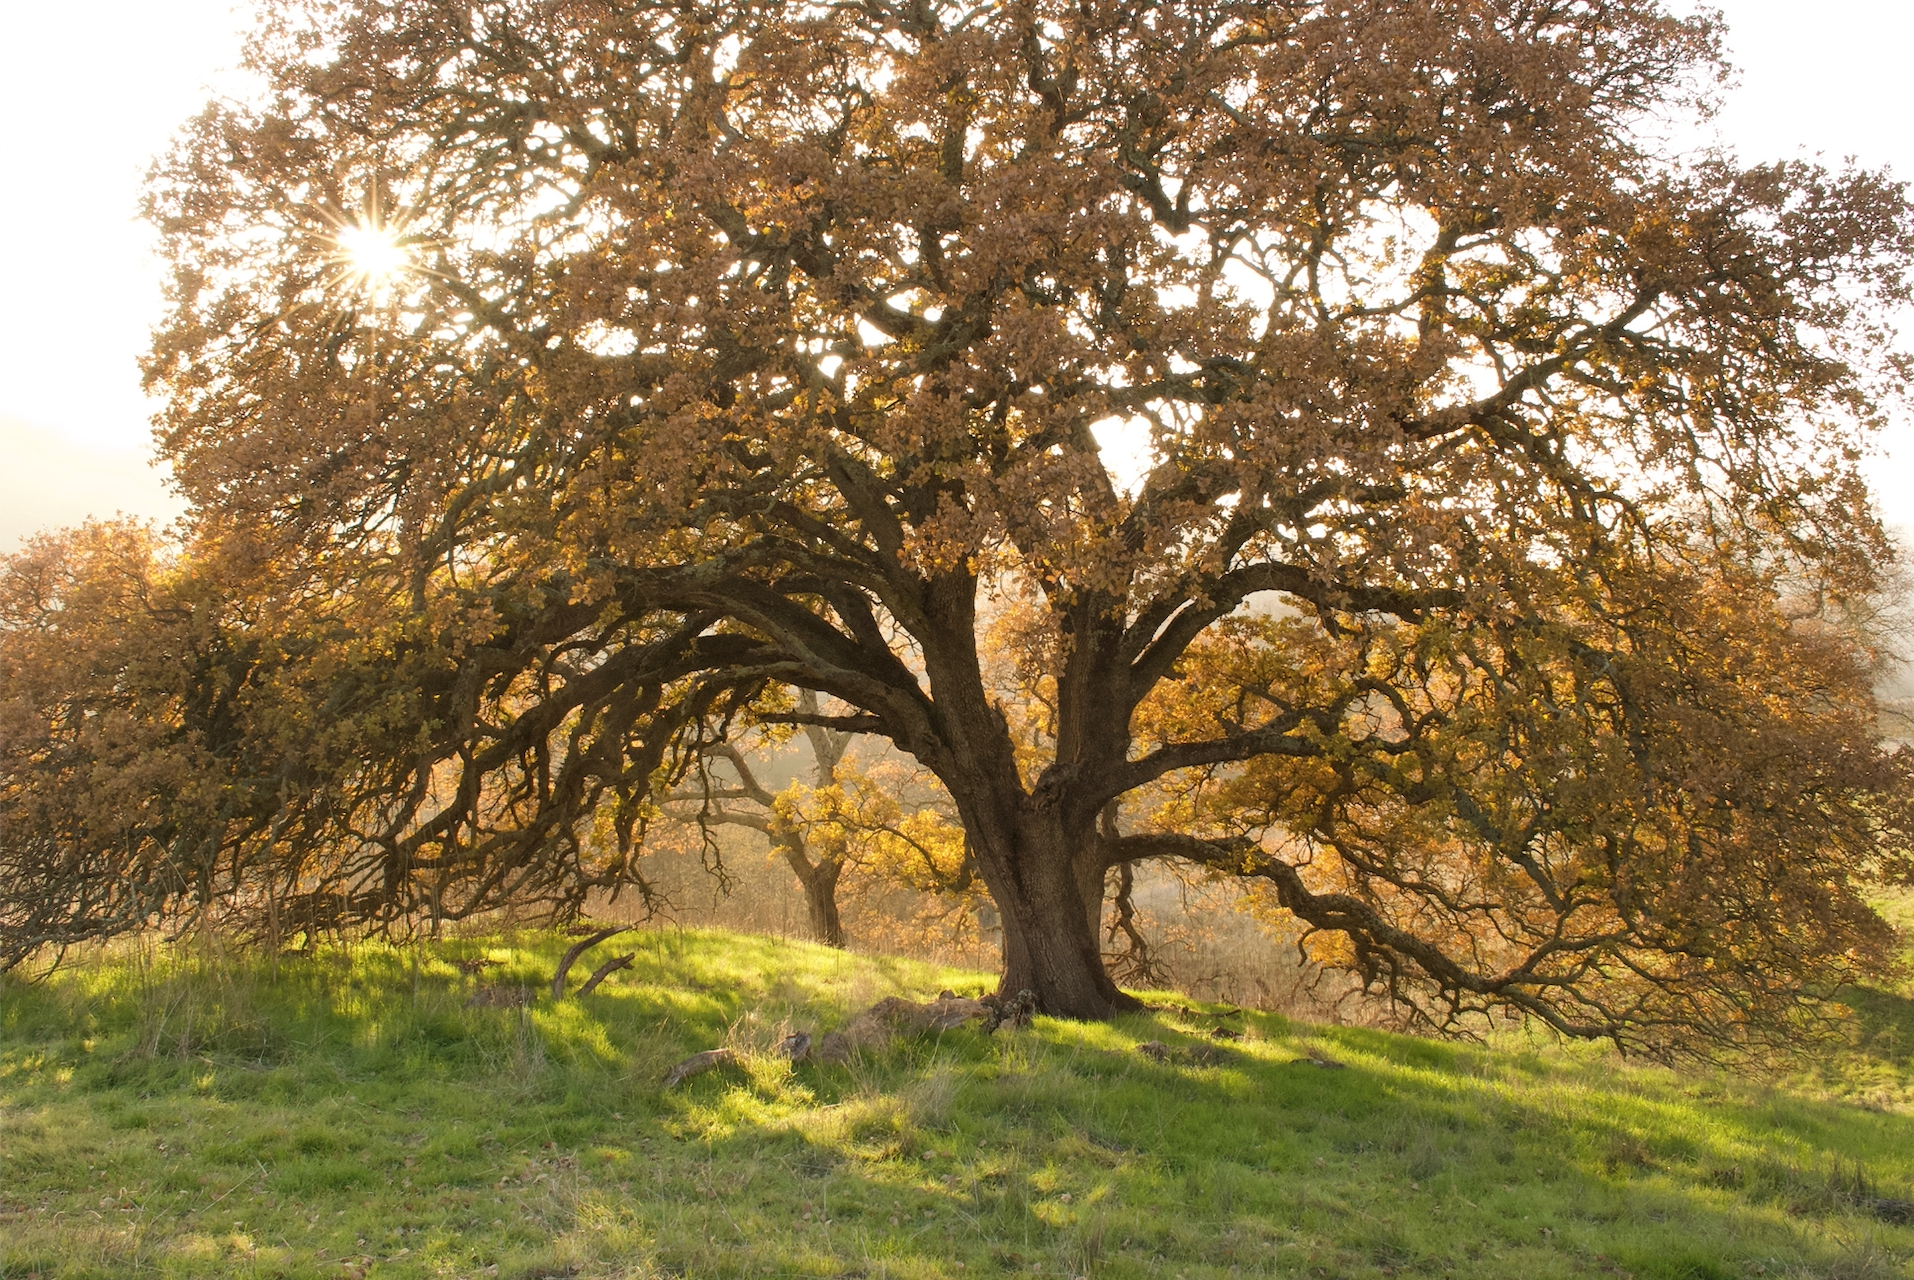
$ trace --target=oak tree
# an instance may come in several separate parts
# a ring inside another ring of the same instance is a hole
[[[1080,2],[279,0],[251,53],[262,94],[207,109],[156,176],[151,198],[177,281],[150,363],[166,451],[196,508],[257,537],[314,599],[359,593],[406,616],[452,680],[348,787],[392,873],[495,886],[497,864],[555,866],[553,893],[630,881],[653,797],[750,716],[887,738],[942,782],[1005,924],[1005,982],[1057,1015],[1100,1017],[1129,1006],[1098,954],[1105,875],[1134,858],[1182,857],[1255,878],[1350,963],[1432,1017],[1510,1004],[1576,1034],[1654,1038],[1648,1028],[1773,1016],[1879,955],[1882,931],[1860,894],[1904,854],[1898,768],[1871,721],[1865,640],[1846,621],[1889,557],[1855,464],[1894,391],[1886,312],[1905,299],[1911,223],[1900,186],[1879,175],[1670,152],[1667,124],[1699,112],[1722,69],[1715,27],[1644,0],[1084,0]],[[1050,710],[1035,745],[1014,733],[980,639],[1008,602],[1033,609],[1026,646]],[[830,699],[841,715],[778,709],[788,687]]]
[[[0,561],[0,969],[9,969],[40,951],[192,917],[218,903],[231,885],[229,856],[236,841],[271,824],[289,756],[246,751],[248,710],[262,656],[229,622],[222,592],[150,527],[121,522],[39,534],[19,552]]]
[[[665,798],[667,813],[683,824],[697,827],[709,848],[716,846],[711,834],[714,827],[737,826],[760,832],[795,874],[803,894],[811,933],[815,941],[841,949],[846,942],[838,901],[838,886],[851,857],[845,832],[839,824],[816,824],[799,813],[799,782],[773,792],[761,781],[749,755],[730,741],[712,743],[693,772],[697,783]],[[853,735],[814,724],[803,733],[811,755],[812,791],[828,792],[839,785],[838,772]],[[721,776],[710,766],[718,760],[728,766],[728,776]],[[813,714],[817,706],[814,692],[807,706]]]
[[[711,742],[678,788],[660,798],[661,815],[681,828],[698,831],[707,868],[726,881],[731,877],[717,833],[726,827],[757,831],[798,880],[813,938],[832,947],[847,945],[838,894],[846,872],[891,887],[953,899],[975,885],[974,865],[965,848],[961,828],[950,819],[948,799],[922,771],[858,748],[857,736],[813,723],[794,734],[776,728]],[[783,786],[775,774],[787,771],[790,739],[802,740],[809,767],[800,764]],[[821,719],[815,692],[804,689],[789,705],[806,718]],[[767,708],[774,714],[788,705],[774,700]]]

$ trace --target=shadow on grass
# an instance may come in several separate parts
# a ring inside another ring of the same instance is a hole
[[[1906,1067],[1914,1053],[1914,999],[1895,993],[1857,986],[1843,993],[1840,1001],[1855,1014],[1857,1048],[1861,1053],[1896,1067]]]
[[[0,1208],[0,1275],[338,1275],[342,1259],[367,1276],[755,1274],[951,1277],[1015,1272],[1110,1277],[1237,1275],[1547,1277],[1889,1276],[1903,1274],[1914,1233],[1861,1213],[1867,1195],[1903,1195],[1914,1176],[1914,1123],[1797,1092],[1627,1066],[1589,1049],[1500,1051],[1176,1005],[1104,1025],[1053,1023],[993,1038],[962,1029],[837,1066],[788,1065],[768,1051],[790,1027],[821,1031],[885,994],[978,989],[983,976],[766,939],[697,931],[655,931],[620,940],[634,964],[588,999],[477,1009],[453,960],[487,960],[484,983],[543,991],[565,939],[539,934],[453,941],[413,953],[367,946],[276,965],[110,956],[40,987],[0,987],[0,1127],[11,1174]],[[723,1042],[739,1050],[740,1063],[667,1092],[663,1072],[679,1057]],[[85,1213],[99,1226],[81,1250],[60,1232]],[[1166,1063],[1135,1051],[1146,1040],[1170,1047]]]
[[[1129,1046],[1146,1037],[1191,1050],[1202,1044],[1187,1021],[1160,1014],[1106,1028],[1044,1027],[1020,1045],[959,1034],[857,1070],[796,1076],[816,1097],[811,1109],[767,1117],[754,1084],[710,1079],[665,1102],[673,1129],[729,1169],[757,1229],[715,1252],[684,1235],[666,1253],[693,1269],[738,1264],[738,1248],[769,1269],[801,1268],[807,1253],[775,1240],[782,1211],[775,1155],[794,1137],[839,1204],[831,1220],[856,1237],[921,1222],[938,1224],[931,1249],[895,1257],[930,1264],[955,1250],[1003,1269],[1146,1276],[1170,1266],[1336,1275],[1436,1274],[1538,1276],[1601,1273],[1680,1277],[1839,1273],[1860,1235],[1870,1250],[1888,1233],[1856,1217],[1830,1172],[1859,1149],[1894,1164],[1914,1133],[1905,1123],[1802,1102],[1826,1148],[1793,1134],[1777,1142],[1761,1109],[1701,1100],[1674,1078],[1563,1064],[1508,1072],[1489,1054],[1365,1033],[1252,1022],[1266,1037],[1227,1049],[1215,1066],[1172,1066],[1140,1059]],[[913,1121],[911,1089],[937,1070],[959,1078],[958,1102]],[[833,1239],[818,1219],[802,1219],[801,1238]],[[1342,1067],[1311,1066],[1329,1051]]]

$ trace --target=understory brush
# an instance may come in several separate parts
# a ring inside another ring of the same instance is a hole
[[[1148,1011],[1104,1025],[1051,1022],[990,1037],[969,1028],[898,1041],[842,1065],[792,1064],[777,1048],[794,1031],[822,1033],[882,996],[981,992],[985,974],[721,931],[655,930],[623,937],[634,962],[585,998],[550,999],[548,982],[568,939],[548,931],[455,939],[408,948],[361,944],[289,959],[220,953],[211,943],[123,945],[71,964],[44,982],[0,984],[0,1277],[882,1276],[908,1280],[1003,1274],[1099,1277],[1627,1277],[1690,1280],[1767,1276],[1856,1280],[1910,1275],[1914,1229],[1897,1219],[1914,1192],[1914,1122],[1899,1104],[1904,1068],[1881,1003],[1867,1005],[1858,1046],[1789,1082],[1638,1067],[1597,1048],[1547,1045],[1510,1034],[1489,1047],[1436,1043],[1365,1028],[1320,1026],[1159,993]],[[669,1090],[662,1077],[687,1054],[723,1045],[733,1062]]]

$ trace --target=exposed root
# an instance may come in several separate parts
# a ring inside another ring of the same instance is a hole
[[[979,1002],[986,1010],[984,1030],[989,1034],[1003,1028],[1014,1030],[1028,1027],[1037,1010],[1037,1000],[1034,991],[1024,989],[1007,998],[1000,993],[986,996]]]

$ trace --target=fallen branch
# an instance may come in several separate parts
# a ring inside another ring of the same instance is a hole
[[[1152,1040],[1137,1045],[1134,1051],[1159,1063],[1180,1065],[1211,1066],[1225,1060],[1227,1054],[1217,1046],[1208,1044],[1168,1046],[1159,1041]]]
[[[596,931],[577,942],[564,954],[556,969],[551,987],[553,1001],[563,999],[568,971],[578,957],[587,950],[611,937],[629,930],[630,926],[616,926]]]
[[[987,1002],[965,998],[946,991],[935,1000],[921,1003],[894,997],[881,1000],[843,1025],[815,1040],[810,1033],[797,1029],[782,1039],[773,1052],[795,1064],[809,1061],[838,1065],[849,1062],[857,1051],[881,1049],[899,1035],[948,1031],[978,1018],[995,1027],[1003,1012]],[[675,1065],[665,1079],[666,1088],[736,1059],[733,1049],[719,1048],[696,1054]],[[582,997],[603,975],[630,962],[630,957],[607,963],[579,992]],[[1034,1007],[1034,997],[1025,991],[1017,1008]]]
[[[1914,1223],[1914,1202],[1897,1199],[1876,1197],[1867,1199],[1862,1202],[1862,1207],[1879,1219],[1888,1222],[1900,1224]]]
[[[596,968],[575,994],[577,998],[582,998],[590,993],[614,972],[630,967],[635,959],[635,953],[628,953],[608,960]]]
[[[695,1054],[678,1063],[667,1075],[665,1081],[665,1088],[674,1087],[686,1080],[722,1065],[735,1061],[735,1052],[729,1048],[718,1048]]]

